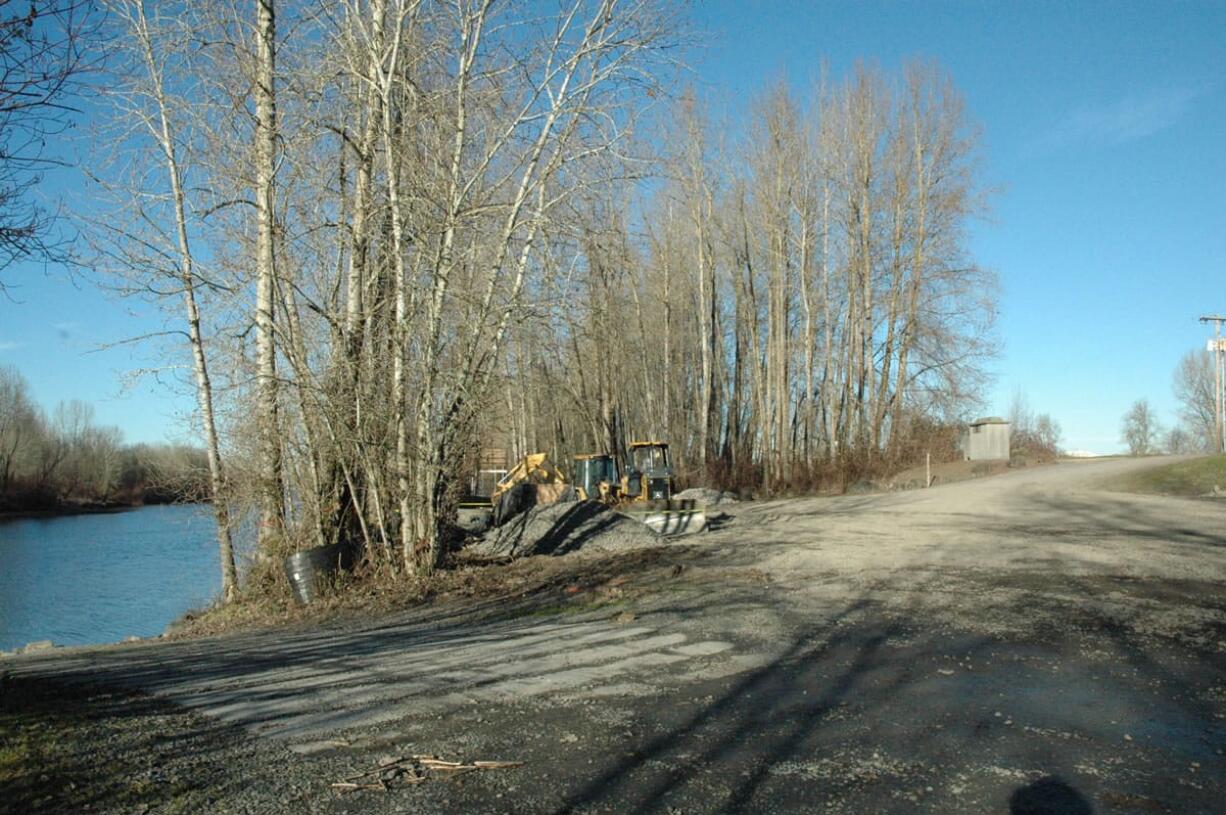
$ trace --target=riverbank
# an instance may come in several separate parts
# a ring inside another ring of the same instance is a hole
[[[13,520],[66,517],[93,514],[107,514],[128,511],[142,507],[144,504],[91,503],[89,504],[64,504],[49,508],[35,508],[0,510],[0,522]]]
[[[592,553],[562,557],[538,556],[509,561],[462,557],[428,578],[374,577],[340,582],[308,607],[293,601],[279,564],[269,564],[265,579],[278,585],[253,588],[251,595],[231,605],[217,605],[185,614],[166,630],[161,639],[184,640],[273,629],[299,630],[319,625],[364,621],[395,613],[436,611],[442,613],[476,604],[513,608],[527,602],[535,611],[544,608],[560,612],[612,608],[659,585],[660,571],[677,568],[692,548],[681,542],[618,554]]]
[[[1,724],[4,745],[28,730],[26,756],[79,740],[84,746],[47,773],[35,757],[10,760],[8,811],[163,812],[520,812],[817,811],[850,812],[1217,812],[1226,790],[1226,506],[1212,501],[1103,492],[1102,479],[1164,462],[1121,460],[1040,468],[925,490],[738,504],[728,524],[682,544],[662,544],[636,578],[627,563],[578,555],[524,560],[522,578],[551,563],[606,563],[590,583],[561,576],[545,590],[492,597],[452,597],[423,607],[214,637],[25,655],[0,661],[19,713]],[[461,762],[522,762],[521,766],[422,773],[411,759],[425,754]],[[89,791],[86,799],[47,789],[55,778]],[[54,744],[39,748],[41,722],[53,721]],[[56,695],[72,716],[58,721]]]
[[[65,500],[51,505],[17,506],[0,505],[0,522],[11,520],[65,517],[81,515],[118,513],[147,507],[184,505],[188,506],[210,503],[202,500],[182,500],[178,498],[170,497],[163,500],[115,501],[79,501]]]

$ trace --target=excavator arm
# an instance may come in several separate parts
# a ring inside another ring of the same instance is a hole
[[[532,505],[553,503],[561,496],[567,483],[565,477],[549,460],[546,453],[535,453],[524,456],[495,486],[489,498],[493,507],[493,523],[497,526]],[[530,490],[531,496],[526,495]]]

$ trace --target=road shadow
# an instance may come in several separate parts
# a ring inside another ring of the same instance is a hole
[[[1009,800],[1009,815],[1093,815],[1094,809],[1081,793],[1061,778],[1048,776],[1030,783],[1014,791]]]
[[[1148,541],[1216,548],[1226,547],[1226,526],[1219,524],[1189,524],[1189,516],[1194,513],[1226,519],[1224,507],[1217,503],[1193,499],[1141,497],[1097,492],[1076,494],[1032,496],[1028,500],[1044,513],[1051,513],[1050,517],[1062,519],[1061,527],[1037,531],[1063,537],[1076,537],[1078,532],[1091,534],[1096,537],[1123,536]]]
[[[33,815],[74,812],[143,812],[160,806],[175,812],[208,812],[212,800],[238,794],[255,779],[241,775],[233,762],[236,753],[252,752],[247,735],[239,728],[185,713],[180,707],[161,700],[97,685],[64,685],[41,678],[5,678],[0,685],[0,814]]]
[[[593,747],[592,754],[612,755],[593,776],[576,777],[551,813],[611,811],[630,813],[689,811],[747,813],[766,811],[941,812],[1093,813],[1092,800],[1127,801],[1153,812],[1209,811],[1225,790],[1209,770],[1176,787],[1167,780],[1189,773],[1189,766],[1226,768],[1213,746],[1225,744],[1220,705],[1206,704],[1203,696],[1226,666],[1219,654],[1189,654],[1172,642],[1155,642],[1087,615],[1072,619],[1062,632],[1045,631],[1040,639],[963,632],[928,617],[922,597],[936,584],[924,578],[913,585],[913,602],[888,608],[867,594],[819,621],[803,622],[786,649],[769,662],[726,682],[705,684],[643,705],[634,720],[649,736],[612,738]],[[1024,617],[1034,608],[1004,609]]]

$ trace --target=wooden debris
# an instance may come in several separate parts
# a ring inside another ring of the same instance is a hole
[[[384,783],[373,783],[363,784],[347,782],[336,782],[331,784],[331,788],[343,791],[353,791],[363,789],[367,789],[383,791],[388,791],[388,786]]]
[[[341,792],[351,792],[361,790],[389,791],[393,785],[416,785],[426,782],[432,775],[449,780],[470,772],[518,768],[524,766],[523,761],[506,761],[480,760],[469,762],[446,760],[434,755],[422,754],[413,754],[406,756],[383,756],[373,768],[352,775],[332,784],[331,788]]]

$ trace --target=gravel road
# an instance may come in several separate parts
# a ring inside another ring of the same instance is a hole
[[[298,812],[828,812],[1220,813],[1226,779],[1226,500],[1165,498],[1103,492],[1099,483],[1131,468],[1164,463],[1153,459],[1066,463],[920,491],[737,504],[704,535],[667,546],[651,574],[583,587],[563,603],[531,597],[508,606],[449,607],[366,622],[193,641],[68,650],[3,659],[8,687],[39,687],[90,701],[86,742],[124,744],[119,772],[162,772],[175,782],[141,786],[141,811]],[[484,771],[381,791],[335,792],[328,785],[390,754],[524,761],[522,768]],[[131,811],[131,793],[95,792],[90,811]],[[57,811],[79,800],[65,791],[21,811]],[[106,728],[137,719],[137,737],[115,741]],[[88,782],[89,771],[67,759],[55,772]]]

